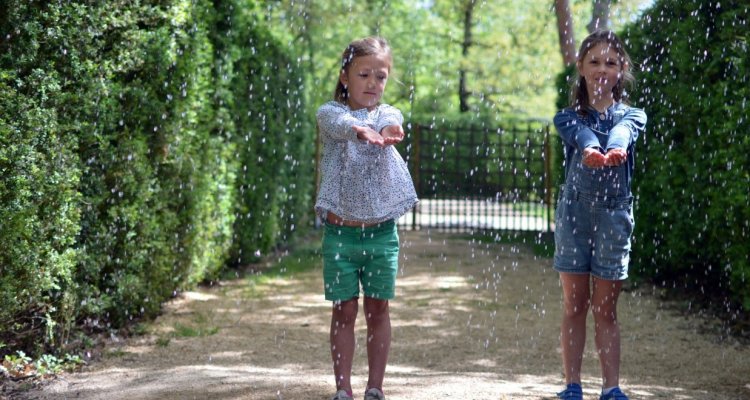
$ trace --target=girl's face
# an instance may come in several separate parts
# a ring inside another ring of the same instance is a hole
[[[348,96],[347,100],[349,107],[353,110],[365,108],[372,110],[378,105],[382,96],[388,79],[391,63],[391,58],[384,55],[369,55],[354,58],[352,62],[346,70],[341,71],[340,78],[341,83],[347,88]]]
[[[621,64],[619,55],[615,49],[608,43],[602,42],[591,48],[577,64],[579,75],[585,79],[590,101],[598,99],[611,99],[613,95],[612,89],[615,87],[622,75],[623,70],[628,66]]]

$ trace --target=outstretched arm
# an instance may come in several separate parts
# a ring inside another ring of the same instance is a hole
[[[316,116],[319,128],[322,134],[334,140],[345,140],[354,141],[358,139],[357,133],[353,128],[354,126],[367,127],[367,125],[352,115],[345,106],[330,101],[319,108]]]
[[[553,122],[562,140],[567,144],[574,147],[579,151],[592,147],[601,150],[601,144],[593,131],[579,120],[577,113],[573,110],[569,109],[565,109],[557,113],[553,118]]]
[[[602,151],[601,145],[595,133],[588,127],[580,121],[576,112],[569,109],[560,111],[556,114],[553,120],[555,126],[561,138],[566,144],[575,148],[582,153],[582,163],[589,168],[599,168],[604,166],[606,161],[605,156]]]
[[[622,120],[615,125],[609,132],[609,136],[606,148],[606,166],[618,166],[625,162],[627,158],[627,150],[636,140],[640,132],[644,130],[647,122],[647,116],[643,110],[636,108],[629,108],[626,112]]]
[[[378,107],[379,114],[376,123],[375,130],[382,133],[384,128],[393,125],[397,125],[402,126],[403,122],[403,116],[399,109],[389,105],[383,104]]]
[[[636,108],[630,108],[626,112],[621,121],[616,124],[609,132],[609,136],[606,148],[608,150],[617,148],[622,149],[627,149],[631,144],[635,142],[640,132],[644,130],[647,122],[647,116],[643,110]]]

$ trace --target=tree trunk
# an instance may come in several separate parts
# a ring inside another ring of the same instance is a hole
[[[567,66],[576,63],[576,55],[575,40],[573,28],[573,21],[568,0],[554,0],[554,5],[557,18],[557,22],[560,48],[564,65]]]
[[[609,15],[611,0],[594,0],[593,5],[593,9],[592,18],[586,27],[590,34],[596,30],[609,29]]]
[[[464,11],[464,38],[462,44],[462,55],[463,59],[467,58],[469,49],[472,45],[472,28],[473,10],[475,6],[475,0],[469,0],[466,4]],[[459,108],[462,113],[469,111],[468,99],[470,94],[466,87],[466,71],[462,66],[459,71]]]

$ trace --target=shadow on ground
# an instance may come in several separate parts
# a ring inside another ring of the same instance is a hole
[[[402,259],[396,299],[391,302],[394,335],[385,388],[389,400],[462,399],[549,399],[562,385],[558,339],[560,289],[549,259],[536,257],[523,245],[482,243],[437,233],[402,232]],[[303,272],[287,272],[258,281],[242,279],[227,281],[218,286],[187,293],[170,303],[144,336],[110,341],[102,358],[78,373],[66,374],[35,389],[17,395],[23,399],[328,399],[334,390],[328,347],[329,303],[323,300],[321,268],[318,262]],[[623,293],[619,309],[623,340],[622,385],[634,399],[750,399],[750,354],[748,348],[704,329],[706,321],[678,315],[654,296],[635,289]],[[585,398],[594,400],[601,380],[590,328],[584,363]],[[364,345],[364,320],[360,312],[353,384],[360,400],[367,374]]]

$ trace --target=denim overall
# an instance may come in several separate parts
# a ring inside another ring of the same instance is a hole
[[[556,248],[553,267],[559,272],[591,274],[605,280],[621,280],[627,278],[629,258],[634,221],[632,212],[633,198],[631,191],[631,182],[634,166],[634,145],[639,132],[645,127],[646,117],[642,110],[617,103],[602,114],[594,110],[588,110],[585,116],[580,116],[572,110],[563,110],[555,116],[555,124],[565,145],[565,183],[562,188],[555,215],[555,236]],[[582,150],[587,147],[595,147],[604,152],[612,148],[624,148],[627,152],[627,159],[622,165],[612,167],[590,168],[582,164]]]

